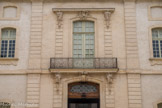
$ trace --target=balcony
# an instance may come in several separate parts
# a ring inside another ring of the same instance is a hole
[[[117,58],[51,58],[50,61],[50,71],[53,72],[61,72],[65,73],[70,72],[99,72],[108,73],[117,72],[118,70],[117,62]]]

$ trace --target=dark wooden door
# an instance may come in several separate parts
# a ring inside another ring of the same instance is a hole
[[[99,99],[69,99],[68,101],[69,105],[68,103],[68,108],[99,108]]]
[[[99,98],[99,85],[95,83],[87,82],[74,82],[76,83],[72,83],[68,85],[68,108],[99,108],[100,105],[99,104],[100,99]]]

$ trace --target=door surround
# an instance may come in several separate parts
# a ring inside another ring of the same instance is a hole
[[[63,88],[62,90],[63,100],[62,102],[63,108],[68,108],[68,84],[75,82],[81,82],[82,81],[81,77],[71,77],[73,78],[68,78],[62,79],[63,86],[62,84]],[[99,84],[99,86],[100,92],[99,90],[100,96],[100,108],[105,108],[105,95],[106,87],[105,89],[106,84],[103,82],[107,82],[103,80],[105,79],[99,79],[92,77],[87,77],[86,80],[88,82],[90,82],[94,83],[92,82]]]

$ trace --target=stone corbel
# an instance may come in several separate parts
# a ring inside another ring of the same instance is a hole
[[[61,28],[63,19],[63,12],[59,11],[55,12],[55,13],[57,17],[57,22],[58,28]]]
[[[107,30],[109,28],[110,24],[110,20],[112,12],[110,11],[106,11],[105,13],[104,11],[105,22],[106,20],[106,24]]]
[[[82,20],[86,20],[89,15],[89,11],[80,11],[78,15],[78,17]]]
[[[86,82],[87,78],[87,74],[89,73],[85,72],[82,72],[81,75],[81,81]]]
[[[113,81],[113,74],[109,73],[108,73],[106,77],[107,79],[109,92],[111,92],[112,85]]]
[[[57,91],[59,91],[59,87],[61,80],[61,76],[58,72],[56,75],[55,73],[55,82]]]

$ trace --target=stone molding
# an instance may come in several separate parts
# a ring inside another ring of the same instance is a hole
[[[63,93],[62,97],[63,95],[62,99],[61,104],[64,103],[62,107],[63,108],[67,108],[67,104],[68,104],[67,100],[67,96],[68,92],[67,93],[68,88],[67,90],[68,87],[68,84],[73,82],[77,82],[81,81],[81,78],[79,77],[75,77],[71,78],[66,78],[62,79],[62,93]],[[106,86],[104,82],[106,82],[102,79],[98,79],[93,77],[89,77],[85,78],[88,79],[85,81],[97,83],[100,85],[100,108],[105,108],[106,105],[105,101],[106,103],[105,98],[106,98],[105,95],[106,91],[105,86]]]
[[[21,10],[19,5],[14,3],[8,2],[4,3],[0,8],[1,9],[0,14],[0,20],[6,20],[10,21],[15,20],[19,20],[20,18],[20,16]],[[12,18],[5,18],[3,17],[4,11],[5,6],[6,7],[16,7],[17,9],[17,13],[16,17]]]
[[[162,65],[162,58],[152,58],[148,59],[150,60],[152,66],[157,65]]]
[[[16,66],[18,62],[19,59],[17,58],[0,58],[0,65],[12,65]]]
[[[63,13],[68,12],[78,12],[78,16],[80,19],[81,20],[86,20],[90,13],[91,12],[104,12],[104,15],[106,23],[107,28],[109,27],[110,23],[110,18],[111,14],[115,11],[115,8],[53,8],[52,11],[56,14],[58,23],[58,27],[59,29],[62,24],[61,23],[63,19]]]
[[[151,8],[158,7],[162,8],[162,5],[158,4],[156,5],[152,5],[148,6],[148,17],[149,21],[162,21],[162,18],[153,18],[151,14]]]

